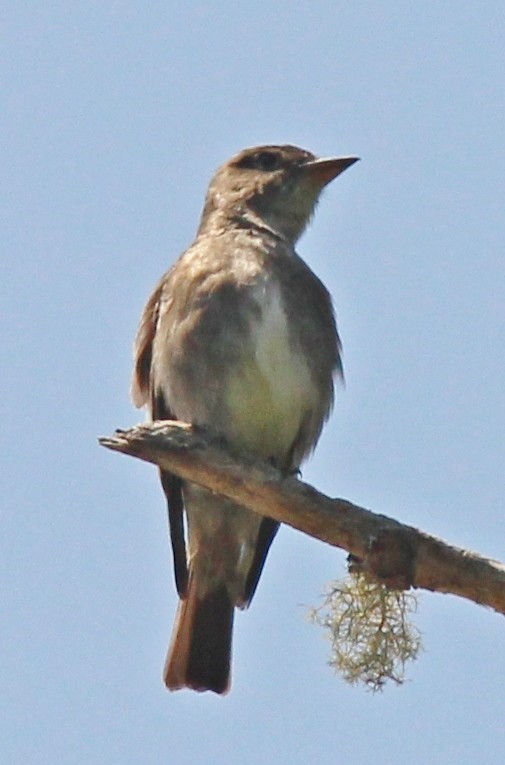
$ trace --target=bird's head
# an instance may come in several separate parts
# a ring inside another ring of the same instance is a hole
[[[266,227],[291,242],[295,242],[308,224],[322,190],[332,180],[357,161],[357,157],[316,158],[312,153],[290,145],[279,146],[267,145],[243,150],[218,169],[210,183],[202,217],[201,230],[205,229],[214,216],[229,218],[241,218],[253,224]]]

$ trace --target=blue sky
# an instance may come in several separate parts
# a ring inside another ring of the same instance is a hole
[[[318,154],[357,154],[363,160],[329,187],[298,250],[333,293],[344,347],[347,385],[304,478],[332,496],[341,496],[497,559],[505,559],[504,483],[505,271],[504,175],[505,13],[502,3],[272,2],[268,4],[116,2],[18,2],[3,8],[1,136],[5,193],[1,227],[3,340],[0,539],[2,616],[0,673],[4,711],[0,734],[0,759],[10,765],[61,762],[66,765],[160,763],[302,763],[336,761],[446,765],[504,762],[504,618],[456,598],[423,593],[418,616],[426,650],[409,672],[409,683],[374,696],[342,683],[327,666],[328,646],[320,629],[307,622],[307,607],[318,604],[326,582],[345,573],[345,555],[286,528],[277,536],[252,608],[236,620],[233,690],[226,698],[163,690],[161,671],[176,604],[163,501],[153,468],[99,449],[95,437],[140,421],[128,398],[132,340],[143,303],[159,276],[193,238],[208,180],[216,166],[240,148],[265,142],[295,143]]]

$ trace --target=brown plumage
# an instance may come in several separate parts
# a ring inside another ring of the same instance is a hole
[[[210,184],[196,241],[164,275],[146,304],[136,339],[132,399],[137,406],[148,406],[152,419],[174,418],[211,428],[234,447],[250,451],[278,466],[286,474],[293,472],[314,447],[333,403],[333,375],[341,374],[340,345],[329,294],[321,282],[295,252],[294,245],[307,224],[323,187],[356,160],[352,158],[318,160],[310,153],[292,146],[265,146],[243,151],[219,169]],[[167,497],[177,590],[181,599],[163,676],[170,690],[186,687],[223,693],[229,688],[233,609],[248,607],[279,524],[163,471],[160,478]]]

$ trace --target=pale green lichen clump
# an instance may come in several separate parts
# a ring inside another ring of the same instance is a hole
[[[422,647],[421,635],[410,619],[417,608],[417,597],[405,591],[388,589],[385,585],[367,579],[362,573],[354,572],[344,580],[331,583],[328,588],[324,603],[311,614],[313,621],[328,629],[331,642],[331,653],[329,665],[350,684],[363,684],[372,691],[382,690],[388,680],[400,685],[404,682],[407,663],[416,659]]]

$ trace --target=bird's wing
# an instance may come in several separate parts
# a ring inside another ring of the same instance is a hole
[[[165,276],[159,283],[151,295],[143,311],[134,344],[134,369],[131,387],[131,397],[134,404],[138,408],[149,405],[152,420],[175,419],[169,404],[160,391],[155,392],[152,382],[152,351],[153,341],[156,333],[161,300],[165,281]],[[184,597],[187,589],[188,575],[184,529],[184,511],[181,481],[177,476],[165,471],[160,471],[161,482],[167,499],[171,541],[172,545],[176,585],[180,597]]]
[[[257,539],[253,561],[246,580],[244,592],[245,603],[249,604],[255,593],[266,559],[269,549],[278,530],[280,524],[272,518],[264,517],[261,522]]]
[[[142,313],[139,326],[134,343],[134,368],[131,386],[131,397],[135,407],[140,408],[149,404],[151,395],[151,368],[153,342],[156,332],[161,298],[164,282],[162,278],[149,298]]]

